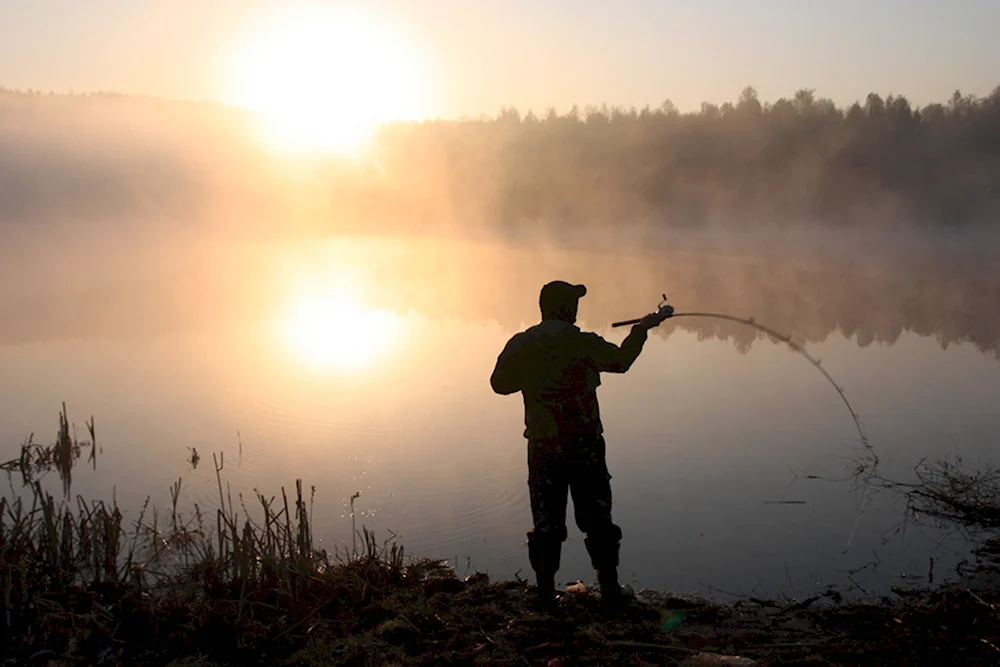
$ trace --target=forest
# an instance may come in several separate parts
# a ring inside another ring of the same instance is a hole
[[[0,223],[119,218],[168,219],[207,224],[220,217],[241,219],[243,227],[273,229],[278,218],[284,232],[401,231],[487,227],[515,234],[520,230],[582,228],[783,228],[815,225],[888,229],[899,225],[956,229],[993,223],[1000,211],[1000,86],[985,98],[955,92],[951,99],[917,108],[901,95],[872,94],[845,108],[806,89],[772,102],[763,102],[749,86],[733,102],[703,104],[698,112],[682,113],[668,100],[655,109],[594,106],[539,113],[507,108],[490,117],[382,125],[363,160],[329,157],[290,164],[254,140],[252,119],[245,111],[209,103],[177,102],[110,94],[58,95],[0,89]]]

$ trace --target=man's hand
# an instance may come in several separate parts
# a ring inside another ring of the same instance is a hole
[[[664,306],[663,308],[656,312],[647,315],[641,319],[638,325],[643,328],[648,329],[654,328],[658,326],[666,319],[670,317],[673,313],[673,308],[670,306]]]

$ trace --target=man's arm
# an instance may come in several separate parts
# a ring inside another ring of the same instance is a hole
[[[593,338],[593,347],[591,351],[591,356],[600,372],[626,373],[640,354],[648,337],[648,330],[658,325],[670,315],[659,313],[655,313],[646,316],[638,323],[633,326],[630,332],[619,347],[596,334],[590,334]]]
[[[523,334],[518,334],[509,340],[504,349],[499,356],[490,379],[492,389],[498,394],[507,395],[521,391],[523,387],[522,356],[521,352],[524,344]]]
[[[648,337],[648,330],[636,323],[620,346],[614,344],[595,334],[588,334],[592,339],[590,356],[597,366],[597,370],[602,372],[623,373],[630,368],[641,352]]]

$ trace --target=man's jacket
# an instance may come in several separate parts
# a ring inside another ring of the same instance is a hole
[[[522,392],[525,408],[525,437],[533,441],[564,436],[598,435],[603,432],[596,393],[601,372],[625,373],[639,355],[647,338],[646,328],[635,326],[620,347],[595,334],[582,332],[576,325],[558,320],[545,320],[510,339],[499,356],[491,380],[492,389],[500,395]]]

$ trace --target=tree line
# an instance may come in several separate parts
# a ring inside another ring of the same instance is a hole
[[[965,225],[992,221],[1000,211],[1000,87],[982,99],[956,91],[949,101],[916,108],[904,96],[872,94],[844,109],[806,89],[771,103],[762,103],[754,89],[748,86],[734,103],[704,103],[698,112],[682,113],[668,100],[657,108],[575,107],[562,115],[551,109],[541,116],[507,107],[493,118],[402,129],[385,142],[388,162],[401,172],[432,163],[446,173],[454,195],[467,190],[494,204],[493,219],[514,226],[523,222],[608,222],[675,226],[832,224],[884,226],[898,224]]]
[[[389,124],[380,128],[367,162],[327,160],[311,171],[309,187],[292,198],[300,204],[307,195],[316,214],[332,229],[355,226],[412,229],[439,225],[488,226],[509,230],[621,227],[675,228],[834,225],[884,228],[899,225],[955,228],[992,223],[1000,214],[1000,86],[985,98],[955,92],[949,100],[918,107],[901,95],[872,95],[844,108],[806,88],[774,102],[763,102],[750,86],[734,102],[704,104],[697,112],[681,113],[669,100],[654,109],[593,106],[537,114],[508,107],[491,117]],[[108,94],[56,96],[0,88],[0,118],[8,122],[8,132],[0,128],[0,173],[6,208],[22,217],[59,198],[86,197],[88,210],[99,212],[105,203],[117,211],[134,203],[182,210],[187,217],[195,214],[212,189],[205,186],[206,173],[226,186],[229,200],[254,201],[253,209],[280,216],[283,173],[264,152],[247,149],[251,124],[240,110]],[[106,111],[101,143],[84,141]],[[69,137],[75,107],[88,119]],[[142,194],[115,208],[115,191]],[[123,111],[150,122],[120,122]],[[150,134],[163,134],[154,146],[147,141]]]

